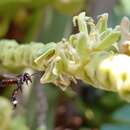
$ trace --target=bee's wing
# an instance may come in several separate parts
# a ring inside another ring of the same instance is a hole
[[[4,73],[0,73],[0,79],[15,79],[16,77],[16,75],[14,74]]]

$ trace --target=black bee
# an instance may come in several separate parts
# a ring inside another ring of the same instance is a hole
[[[34,74],[30,75],[31,74],[24,72],[26,73],[20,74],[22,75],[18,75],[14,76],[16,75],[5,74],[1,74],[0,77],[0,88],[3,88],[10,85],[16,85],[16,86],[13,91],[11,97],[11,101],[14,107],[16,107],[18,102],[17,99],[18,91],[20,90],[22,93],[22,87],[25,82],[28,86],[29,81],[31,84],[32,82],[31,76]]]

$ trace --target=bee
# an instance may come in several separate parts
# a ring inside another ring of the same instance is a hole
[[[11,97],[11,101],[15,109],[18,103],[17,97],[18,95],[18,91],[21,91],[22,93],[22,87],[25,82],[27,86],[29,82],[32,83],[32,78],[31,80],[32,75],[36,74],[35,73],[31,75],[29,73],[25,72],[25,73],[19,75],[5,74],[0,74],[0,88],[4,88],[11,85],[15,85],[15,87],[12,93]]]

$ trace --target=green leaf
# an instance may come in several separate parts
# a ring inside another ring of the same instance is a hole
[[[100,130],[130,130],[130,125],[126,125],[114,124],[105,124],[101,126]]]
[[[116,119],[125,121],[130,123],[130,105],[126,105],[120,108],[116,111],[113,113],[113,118]]]

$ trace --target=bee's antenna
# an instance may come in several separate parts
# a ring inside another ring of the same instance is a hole
[[[44,72],[39,71],[41,72],[36,72],[32,74],[31,75],[31,76],[40,75]]]

